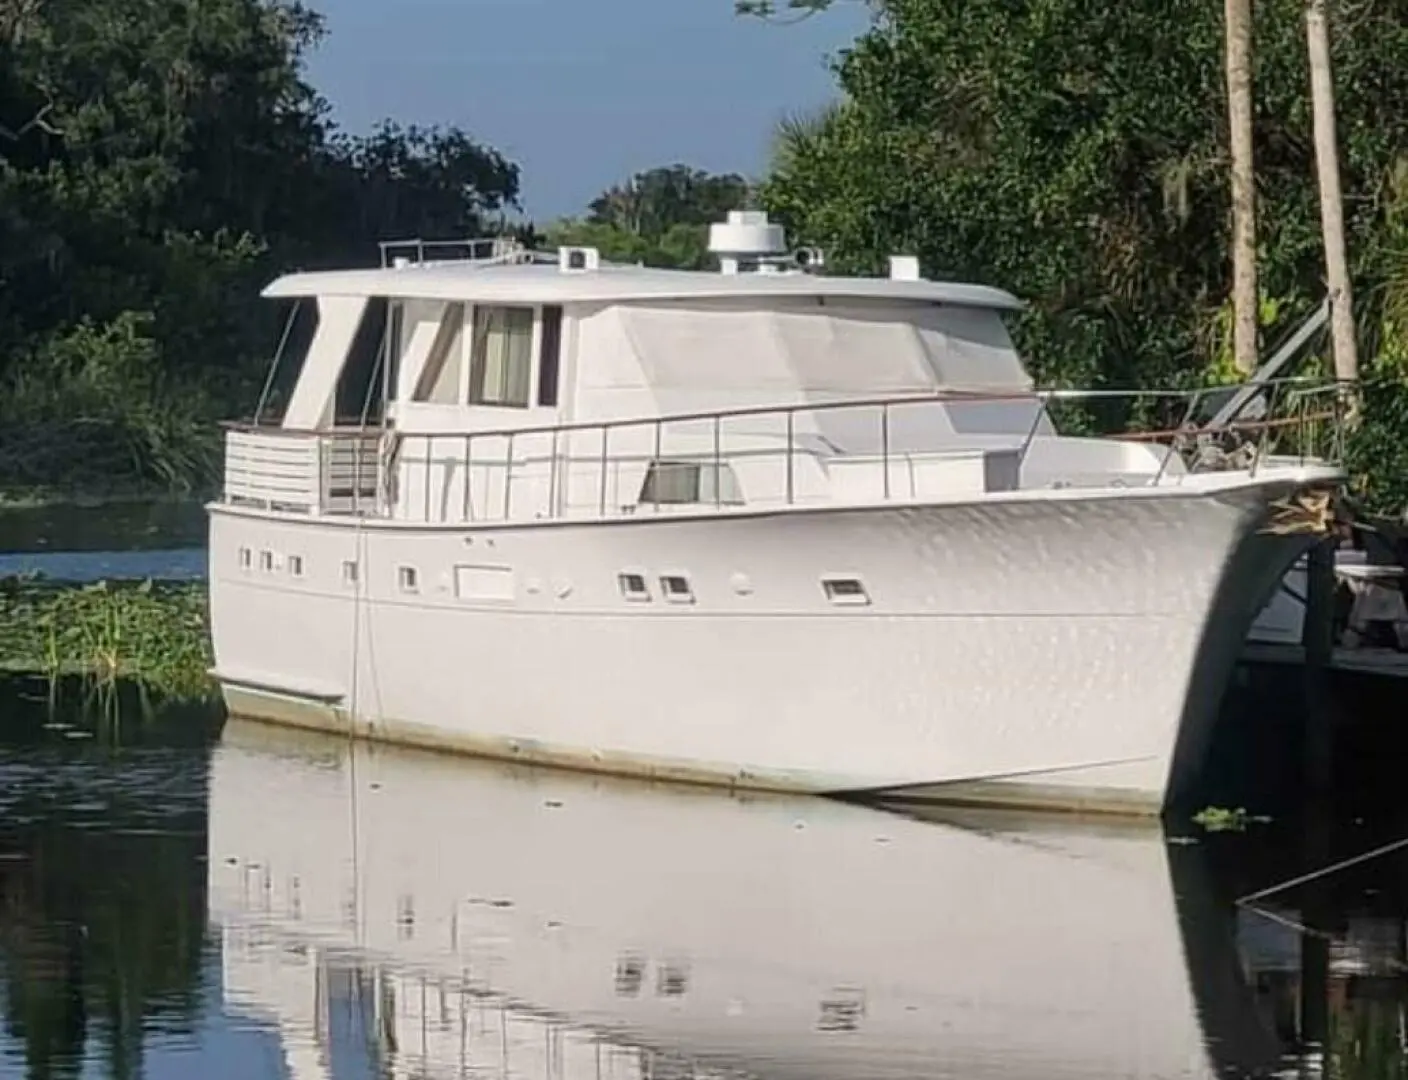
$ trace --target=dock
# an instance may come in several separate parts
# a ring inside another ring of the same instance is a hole
[[[1408,679],[1408,653],[1381,647],[1352,647],[1339,646],[1332,650],[1329,666],[1332,671],[1392,678]],[[1243,649],[1240,660],[1245,663],[1302,667],[1305,663],[1305,647],[1299,644],[1256,642],[1248,642]]]

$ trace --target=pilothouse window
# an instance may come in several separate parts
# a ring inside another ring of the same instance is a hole
[[[527,407],[529,403],[534,323],[534,310],[530,307],[478,306],[474,309],[469,404]]]

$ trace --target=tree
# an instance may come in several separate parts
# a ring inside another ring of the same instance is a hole
[[[1331,305],[1333,356],[1337,379],[1353,381],[1358,379],[1356,335],[1352,310],[1352,294],[1345,245],[1342,197],[1340,184],[1330,43],[1324,0],[1310,0],[1305,11],[1316,164],[1319,184],[1321,218],[1327,280]]]
[[[293,0],[25,0],[0,7],[0,473],[12,483],[72,485],[114,475],[136,482],[186,486],[208,482],[219,459],[214,418],[248,412],[273,340],[272,314],[256,297],[265,280],[289,266],[377,259],[375,241],[394,235],[478,234],[517,199],[518,168],[457,129],[384,126],[362,138],[339,133],[327,120],[327,105],[303,79],[302,58],[323,33],[319,17]]]
[[[822,244],[842,268],[880,270],[889,251],[916,251],[929,271],[1008,286],[1034,302],[1019,331],[1042,379],[1130,385],[1197,381],[1222,347],[1216,336],[1229,245],[1228,132],[1220,15],[1191,0],[1151,0],[1093,7],[1071,0],[1016,5],[988,0],[957,6],[934,0],[887,0],[872,26],[837,64],[845,99],[773,172],[762,189],[763,203],[789,223],[800,241]],[[1265,220],[1263,236],[1265,293],[1291,319],[1319,299],[1320,267],[1312,138],[1298,0],[1268,0],[1255,29],[1259,62],[1254,141]],[[1408,77],[1395,57],[1408,41],[1408,24],[1386,7],[1369,7],[1336,49],[1344,110],[1362,119],[1346,147],[1347,233],[1364,238],[1359,274],[1381,279],[1394,263],[1405,232],[1383,229],[1403,185],[1388,185],[1408,136]]]
[[[560,221],[546,230],[549,243],[597,247],[606,260],[682,269],[704,269],[711,260],[707,243],[709,224],[724,220],[729,210],[744,208],[751,200],[751,184],[737,174],[713,174],[679,164],[644,171],[602,193],[590,203],[585,219]]]
[[[1258,364],[1258,321],[1259,299],[1257,279],[1255,167],[1253,153],[1253,110],[1251,60],[1252,38],[1252,0],[1225,0],[1225,24],[1232,225],[1234,348],[1235,367],[1244,376],[1252,375]]]

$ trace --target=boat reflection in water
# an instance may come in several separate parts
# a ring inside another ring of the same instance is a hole
[[[300,1080],[358,1075],[578,1077],[749,1076],[850,1079],[861,1076],[1220,1077],[1275,1068],[1284,1046],[1237,965],[1235,912],[1214,894],[1197,846],[1170,845],[1159,829],[960,814],[923,821],[820,800],[746,799],[489,766],[230,722],[211,763],[209,864],[211,916],[223,936],[226,1008],[280,1026],[289,1071]]]

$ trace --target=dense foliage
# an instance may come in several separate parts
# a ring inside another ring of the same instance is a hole
[[[299,4],[277,0],[20,0],[0,6],[0,484],[87,486],[110,479],[175,486],[199,485],[211,475],[217,446],[211,420],[246,408],[266,362],[271,314],[255,297],[273,271],[294,264],[375,259],[375,242],[390,235],[471,233],[517,199],[518,169],[457,130],[383,128],[367,137],[349,138],[329,124],[326,105],[301,77],[301,58],[322,32],[318,17]]]
[[[1046,383],[1119,386],[1196,384],[1232,375],[1225,299],[1231,285],[1222,6],[1184,0],[1147,0],[1095,6],[1075,0],[876,0],[874,25],[837,62],[842,102],[812,122],[786,131],[762,201],[791,225],[797,240],[824,245],[833,265],[877,271],[889,252],[917,252],[928,273],[1002,284],[1033,302],[1020,333],[1039,379]],[[1408,7],[1401,0],[1368,0],[1339,10],[1332,27],[1348,237],[1367,374],[1376,380],[1374,399],[1401,402],[1408,233]],[[1256,6],[1255,133],[1263,315],[1269,340],[1318,303],[1324,291],[1302,0],[1266,0]],[[1405,427],[1391,428],[1392,415],[1369,410],[1365,429],[1380,449],[1403,442]],[[1381,507],[1408,503],[1408,480],[1380,475],[1373,494]],[[826,6],[823,0],[760,5],[778,15]]]
[[[746,179],[735,174],[712,174],[678,164],[638,173],[625,184],[614,186],[593,200],[584,219],[558,222],[547,231],[548,242],[595,246],[608,261],[687,269],[703,269],[711,264],[707,247],[708,225],[723,220],[729,211],[742,208],[751,201],[751,186]]]

